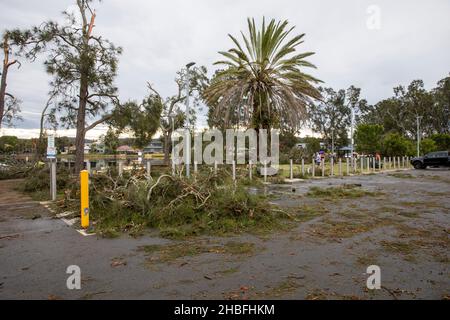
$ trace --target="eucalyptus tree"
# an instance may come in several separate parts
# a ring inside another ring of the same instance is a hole
[[[321,81],[303,72],[303,68],[316,68],[313,64],[304,59],[314,54],[313,52],[298,53],[297,48],[303,41],[305,34],[297,35],[290,37],[294,27],[288,27],[288,21],[278,21],[272,20],[268,23],[263,19],[261,28],[257,29],[254,19],[248,19],[248,36],[241,32],[242,38],[241,44],[234,36],[228,35],[235,46],[229,50],[219,52],[225,59],[214,63],[223,67],[214,76],[209,87],[204,91],[204,97],[208,106],[214,108],[214,113],[210,117],[221,118],[227,126],[233,118],[241,124],[257,128],[269,129],[282,126],[284,121],[294,127],[306,117],[306,105],[314,99],[320,99],[320,94],[314,85]]]
[[[11,92],[7,91],[7,78],[10,67],[17,65],[20,69],[20,62],[16,59],[11,59],[12,55],[13,55],[11,41],[9,37],[9,33],[5,32],[3,36],[3,40],[0,45],[4,55],[1,74],[0,85],[0,129],[3,123],[7,124],[11,124],[14,119],[21,119],[19,115],[20,109],[20,100],[14,96]]]
[[[321,134],[323,139],[325,139],[329,145],[333,144],[338,146],[342,146],[348,144],[348,131],[351,121],[351,109],[347,95],[346,90],[343,89],[336,91],[331,88],[324,88],[320,87],[319,90],[322,96],[322,99],[316,103],[313,103],[308,106],[309,122],[313,130]]]
[[[41,53],[46,53],[47,57],[45,63],[46,71],[53,77],[50,84],[56,101],[48,112],[54,115],[51,119],[68,128],[76,127],[76,135],[75,144],[76,150],[75,171],[79,172],[83,168],[85,136],[87,132],[111,117],[110,108],[118,106],[119,102],[114,81],[117,72],[118,56],[123,50],[93,31],[96,17],[95,11],[90,7],[95,0],[76,0],[76,12],[63,11],[64,23],[49,20],[28,30],[11,30],[10,35],[20,46],[25,56],[33,60]]]
[[[164,155],[164,160],[165,164],[169,164],[169,158],[171,143],[171,138],[172,131],[182,127],[185,124],[186,118],[183,108],[188,93],[191,99],[191,103],[194,107],[190,109],[190,115],[191,123],[195,123],[197,110],[201,110],[202,94],[209,82],[207,75],[207,70],[204,66],[189,68],[189,92],[187,92],[186,83],[187,85],[187,70],[185,69],[178,71],[175,79],[176,87],[176,94],[164,98],[152,84],[148,83],[148,87],[149,89],[162,106],[162,110],[160,120],[160,129],[163,135]]]

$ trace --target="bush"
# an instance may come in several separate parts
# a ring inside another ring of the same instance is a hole
[[[409,156],[414,155],[415,151],[414,144],[403,136],[397,133],[389,133],[383,138],[382,143],[382,154],[386,156],[405,156],[405,155]]]
[[[435,134],[430,137],[436,144],[436,149],[443,151],[445,150],[450,151],[450,134]]]
[[[437,151],[438,149],[438,148],[434,140],[427,138],[428,139],[423,139],[420,144],[420,148],[421,154],[426,154],[430,152]]]

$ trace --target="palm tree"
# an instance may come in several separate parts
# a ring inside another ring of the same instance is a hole
[[[214,63],[225,67],[217,72],[204,94],[205,103],[213,110],[212,115],[228,125],[230,120],[249,125],[257,129],[262,128],[268,129],[286,124],[297,127],[306,115],[306,106],[311,100],[320,98],[320,92],[313,86],[321,81],[301,71],[302,67],[316,67],[304,59],[314,54],[314,52],[296,53],[296,47],[303,42],[304,33],[287,40],[294,27],[288,28],[288,21],[276,22],[272,19],[267,26],[264,18],[261,30],[257,32],[254,19],[248,19],[248,37],[241,32],[244,45],[243,47],[234,36],[228,35],[236,46],[226,52],[218,52],[227,59]]]

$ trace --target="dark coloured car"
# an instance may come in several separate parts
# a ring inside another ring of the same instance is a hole
[[[411,163],[415,169],[424,169],[427,167],[450,167],[450,152],[448,151],[436,151],[438,152],[433,152],[429,153],[422,157],[418,157],[411,159]]]

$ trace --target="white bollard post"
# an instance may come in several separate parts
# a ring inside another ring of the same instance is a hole
[[[264,182],[267,183],[267,161],[264,161]]]
[[[86,160],[86,170],[87,170],[90,175],[91,173],[91,164],[90,160]]]
[[[334,176],[334,159],[335,158],[331,157],[330,162],[330,176]]]
[[[146,167],[147,175],[150,180],[151,177],[151,163],[149,159],[146,163]]]
[[[293,161],[294,160],[290,159],[290,179],[293,180]]]
[[[350,167],[349,158],[346,158],[346,175],[349,176],[350,172]]]
[[[374,157],[372,157],[372,160],[373,172],[377,171],[376,170],[376,166],[375,161],[376,163],[376,158]]]
[[[217,174],[217,162],[215,159],[214,164],[214,173]]]
[[[302,157],[301,162],[301,167],[302,177],[306,176],[305,175],[305,171],[304,160]]]
[[[361,155],[361,161],[360,159],[361,167],[361,175],[363,173],[364,163],[364,159]]]
[[[322,177],[326,176],[325,175],[325,158],[323,158],[321,162]]]
[[[198,161],[194,161],[194,172],[196,175],[198,171],[197,162]]]
[[[315,177],[315,160],[313,156],[312,163],[312,177]]]
[[[232,173],[233,181],[237,180],[236,179],[236,164],[235,160],[233,160],[232,165]]]
[[[119,176],[122,176],[123,172],[123,163],[124,162],[120,161],[118,163],[118,172]]]
[[[367,162],[367,173],[370,173],[370,157],[368,157],[366,158]]]
[[[343,175],[342,168],[342,160],[343,159],[339,158],[339,176],[342,176]]]

